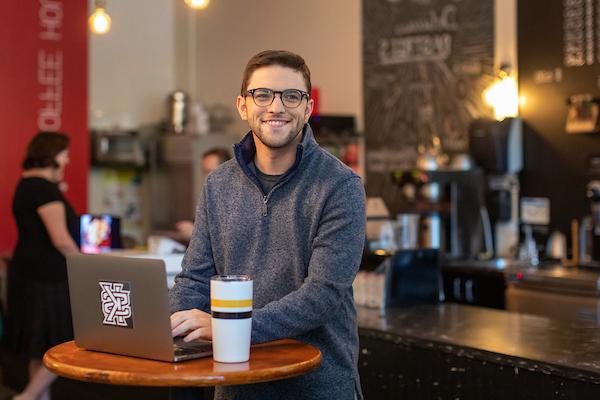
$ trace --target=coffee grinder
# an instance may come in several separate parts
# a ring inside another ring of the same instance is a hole
[[[522,119],[516,118],[507,118],[501,121],[486,119],[479,119],[472,122],[469,130],[470,152],[474,160],[485,172],[487,185],[486,196],[486,205],[493,229],[494,247],[494,257],[514,258],[518,249],[519,237],[519,230],[518,209],[520,188],[518,174],[523,169]]]

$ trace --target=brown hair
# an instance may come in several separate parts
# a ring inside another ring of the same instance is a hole
[[[295,53],[283,50],[267,50],[257,54],[250,59],[244,71],[243,76],[241,90],[242,97],[246,92],[250,78],[253,72],[259,68],[274,65],[290,68],[302,74],[309,94],[311,90],[311,84],[310,71],[303,58]]]
[[[22,166],[24,170],[35,168],[58,167],[55,158],[60,152],[67,149],[70,141],[69,137],[65,133],[42,131],[35,135],[28,145],[25,157],[22,163]]]
[[[231,158],[230,152],[226,149],[221,147],[215,147],[205,152],[202,156],[202,158],[205,158],[209,156],[214,155],[218,157],[219,159],[219,164],[223,163]]]

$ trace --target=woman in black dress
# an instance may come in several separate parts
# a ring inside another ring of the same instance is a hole
[[[74,239],[77,231],[77,216],[57,186],[63,181],[65,167],[69,160],[68,146],[69,138],[64,134],[52,132],[40,132],[29,143],[23,165],[24,172],[13,197],[13,213],[18,229],[18,241],[9,267],[7,329],[6,344],[15,353],[25,355],[29,358],[29,381],[24,391],[14,399],[50,399],[50,386],[56,377],[42,365],[41,359],[46,350],[55,345],[72,339],[73,335],[68,291],[65,255],[79,250]]]

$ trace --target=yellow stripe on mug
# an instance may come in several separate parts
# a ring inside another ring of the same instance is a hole
[[[226,308],[245,308],[252,307],[252,299],[238,300],[229,300],[215,299],[211,299],[211,307]]]

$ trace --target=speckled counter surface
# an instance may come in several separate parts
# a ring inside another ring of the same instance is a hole
[[[600,384],[600,328],[588,322],[568,323],[546,318],[484,308],[451,304],[442,304],[434,306],[420,306],[403,309],[389,309],[385,317],[380,317],[378,310],[358,308],[359,331],[361,336],[381,339],[392,343],[428,349],[463,357],[544,374],[596,384]]]

